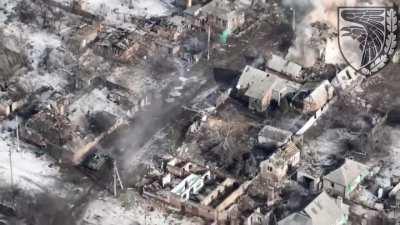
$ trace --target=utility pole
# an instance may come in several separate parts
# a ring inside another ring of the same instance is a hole
[[[296,10],[294,8],[290,8],[290,9],[292,12],[292,28],[295,33],[296,30]]]
[[[116,174],[114,169],[113,178],[113,186],[114,196],[117,197],[117,187]]]
[[[14,183],[13,170],[12,155],[12,149],[10,146],[9,151],[9,158],[10,174],[10,180],[11,188],[13,191],[14,187]]]
[[[9,159],[10,175],[10,180],[11,190],[14,190],[14,179],[13,162],[13,149],[11,146],[9,149]],[[16,128],[17,144],[17,153],[19,150],[19,138],[18,123],[18,119],[16,116],[17,130]]]
[[[19,124],[18,117],[14,118],[16,119],[16,123],[17,125],[16,130],[17,144],[17,152],[20,152],[20,146],[19,131]]]
[[[210,49],[211,35],[211,26],[209,23],[208,28],[208,42],[207,49],[208,47],[207,55],[207,59],[209,62],[210,58]]]
[[[120,177],[119,171],[117,165],[116,161],[114,161],[114,168],[116,176],[116,178],[117,178],[121,189],[123,190],[124,188],[122,181]]]
[[[124,188],[124,187],[121,179],[119,173],[116,162],[114,159],[113,164],[113,183],[114,195],[116,198],[117,194],[117,181],[122,191]]]

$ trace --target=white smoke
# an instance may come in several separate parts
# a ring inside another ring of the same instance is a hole
[[[337,0],[333,1],[323,0],[283,0],[283,4],[288,7],[295,9],[299,19],[296,26],[296,38],[288,53],[287,58],[307,67],[313,66],[322,52],[324,55],[325,63],[336,64],[342,64],[344,61],[340,53],[337,37],[333,34],[337,33],[337,25],[338,21],[337,14],[338,7],[349,6],[380,6],[389,5],[389,1],[381,0],[364,1],[356,0]],[[316,22],[326,23],[329,27],[328,33],[323,36],[328,37],[324,43],[314,41],[319,39],[315,37],[318,33],[317,29],[310,25]]]

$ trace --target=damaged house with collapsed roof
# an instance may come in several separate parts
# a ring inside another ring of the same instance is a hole
[[[9,115],[16,110],[22,106],[27,95],[26,90],[16,82],[12,79],[14,78],[17,72],[24,68],[26,61],[25,57],[21,54],[8,48],[2,44],[0,44],[0,101],[0,117],[4,117]],[[3,40],[5,44],[7,42]]]
[[[278,105],[285,100],[288,95],[296,92],[301,85],[292,81],[287,80],[282,78],[275,73],[269,70],[265,71],[260,70],[250,66],[246,66],[241,74],[238,82],[236,87],[239,93],[243,95],[249,103],[249,108],[258,112],[264,112],[273,101]]]
[[[290,141],[292,137],[293,133],[289,131],[268,125],[265,125],[261,130],[258,135],[258,143],[262,145],[270,146],[281,147]]]
[[[368,166],[350,159],[346,159],[343,165],[323,177],[323,187],[327,192],[332,194],[341,196],[344,198],[349,199],[352,193],[363,180],[370,174],[370,170]]]
[[[270,58],[267,59],[266,66],[272,70],[282,74],[294,80],[299,81],[303,80],[303,67],[298,64],[294,62],[287,60],[280,56],[273,54],[272,54]]]
[[[351,66],[348,66],[342,70],[336,75],[332,81],[332,85],[337,88],[339,88],[345,90],[352,86],[357,79],[361,77],[357,72],[357,71],[352,68]]]
[[[24,89],[17,83],[9,83],[11,84],[6,84],[5,88],[0,90],[0,117],[7,117],[18,109],[23,105],[25,104],[26,100],[26,98],[28,95]]]
[[[325,80],[321,82],[307,82],[301,87],[293,98],[291,102],[294,106],[297,109],[303,113],[307,113],[316,112],[329,102],[334,97],[335,89],[328,80]]]
[[[106,113],[96,113],[91,115],[91,128],[84,130],[78,125],[73,125],[69,119],[62,115],[58,114],[51,110],[42,110],[42,111],[32,116],[21,129],[21,138],[29,143],[36,145],[46,150],[53,157],[63,163],[78,165],[84,161],[94,150],[97,144],[107,135],[113,132],[123,124],[123,120],[111,119],[111,116]],[[97,118],[94,117],[101,117],[101,119]]]
[[[25,65],[26,61],[25,57],[23,57],[21,53],[20,55],[19,53],[9,49],[5,46],[2,45],[4,44],[0,44],[0,73],[2,76],[0,81],[0,85],[3,89],[4,88],[4,84],[3,83],[15,73]]]
[[[69,163],[75,165],[79,165],[85,160],[87,156],[94,152],[95,148],[103,138],[125,125],[128,117],[127,113],[115,100],[110,97],[112,93],[106,88],[95,88],[89,92],[77,97],[67,96],[58,96],[49,107],[44,107],[37,113],[32,115],[21,129],[21,138],[28,142],[43,148],[47,150],[53,157],[65,163]]]
[[[312,193],[317,193],[321,191],[323,184],[322,180],[323,172],[324,172],[321,167],[316,166],[308,162],[304,162],[298,167],[297,172],[296,181]]]
[[[334,199],[324,192],[322,192],[310,203],[305,207],[302,211],[293,213],[278,222],[278,225],[320,225],[324,224],[335,225],[344,225],[348,223],[349,211],[349,206],[344,203],[341,197]]]
[[[208,221],[218,221],[218,223],[224,223],[235,220],[235,214],[230,212],[232,206],[246,191],[249,185],[249,181],[242,184],[237,180],[226,176],[218,170],[212,170],[208,168],[181,158],[173,158],[166,162],[165,171],[156,179],[145,185],[143,191],[145,195],[165,203],[175,208],[180,212],[195,216],[201,217]]]
[[[298,165],[300,161],[300,149],[297,143],[290,141],[284,146],[280,148],[270,157],[266,160],[260,163],[260,173],[261,179],[266,182],[265,190],[267,190],[267,205],[272,205],[279,200],[279,193],[284,183],[290,175],[295,169]]]
[[[198,26],[206,28],[206,24],[212,26],[212,29],[216,29],[218,32],[223,32],[229,34],[239,28],[244,24],[245,20],[245,15],[244,10],[240,8],[236,1],[220,0],[213,0],[195,11],[196,18],[196,22]]]

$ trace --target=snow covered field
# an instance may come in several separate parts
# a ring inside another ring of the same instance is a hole
[[[173,11],[173,6],[168,3],[168,1],[158,0],[83,0],[81,4],[82,10],[86,11],[94,15],[103,17],[105,20],[104,22],[112,25],[122,27],[134,29],[134,25],[128,22],[130,17],[157,17],[170,15]],[[72,1],[68,0],[55,0],[65,5],[70,5]]]
[[[0,185],[8,187],[11,181],[10,178],[11,172],[10,167],[9,152],[12,151],[12,164],[14,185],[19,188],[25,190],[32,192],[36,192],[49,191],[54,188],[57,182],[57,176],[60,176],[59,172],[57,167],[53,166],[54,162],[46,156],[37,157],[34,153],[34,147],[26,145],[21,145],[20,151],[17,151],[17,142],[15,137],[11,137],[9,133],[0,133]]]
[[[163,214],[158,210],[153,210],[145,209],[147,203],[135,204],[131,207],[127,208],[122,207],[120,201],[112,197],[103,197],[94,200],[89,203],[82,217],[77,224],[80,225],[116,225],[114,224],[123,225],[133,225],[137,224],[144,225],[144,224],[151,225],[197,225],[204,224],[201,220],[194,218],[176,218],[167,213]],[[135,195],[129,197],[135,198]]]
[[[88,184],[84,182],[79,183],[79,185],[69,181],[65,175],[61,173],[61,168],[56,164],[54,160],[45,154],[38,154],[39,150],[35,147],[24,143],[20,140],[20,147],[18,152],[17,138],[8,131],[8,128],[14,128],[17,124],[13,121],[11,122],[7,122],[1,126],[0,131],[0,189],[6,189],[10,188],[11,181],[10,158],[10,150],[12,153],[12,162],[13,184],[15,189],[21,190],[33,196],[42,193],[50,193],[56,197],[72,199],[78,197],[73,195],[81,193],[86,188]]]
[[[101,15],[106,17],[111,20],[120,20],[119,16],[126,14],[132,16],[164,16],[169,14],[168,5],[164,3],[160,0],[87,0],[82,2],[82,9],[90,12],[97,15]]]

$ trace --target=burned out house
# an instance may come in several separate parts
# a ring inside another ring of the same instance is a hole
[[[298,166],[300,161],[300,149],[295,142],[290,142],[279,149],[268,159],[261,163],[260,168],[261,174],[265,173],[270,175],[264,176],[274,180],[274,181],[270,183],[278,183],[282,182],[282,179],[287,176],[289,171],[293,172],[292,170]]]
[[[18,83],[12,83],[8,84],[7,83],[5,88],[1,90],[0,91],[0,116],[4,117],[8,116],[20,108],[24,105],[27,99],[28,94],[26,92]]]
[[[100,24],[95,24],[93,25],[84,23],[79,26],[75,28],[75,32],[71,35],[67,35],[66,38],[67,38],[67,42],[69,45],[72,51],[77,52],[81,52],[96,40],[98,34],[102,29],[102,25]]]
[[[370,168],[363,164],[350,159],[346,159],[343,165],[337,169],[331,172],[323,177],[323,187],[327,192],[332,194],[341,196],[344,198],[349,199],[351,196],[351,194],[364,179],[370,174]]]
[[[23,68],[26,63],[26,60],[24,56],[23,58],[23,55],[13,51],[0,44],[0,73],[2,76],[0,79],[0,86],[4,86],[3,82],[4,82],[16,72],[20,69]]]
[[[339,225],[344,225],[348,223],[349,211],[349,206],[345,204],[341,198],[334,199],[324,192],[320,194],[300,212],[296,212],[283,219],[278,222],[278,225],[318,225],[322,224]]]
[[[268,159],[260,163],[260,175],[262,180],[265,181],[266,185],[265,189],[267,190],[267,205],[272,205],[279,200],[279,193],[285,182],[298,166],[300,159],[300,148],[293,142],[289,142],[286,146],[279,149]]]
[[[21,130],[21,137],[28,142],[46,149],[54,158],[68,164],[79,165],[86,159],[86,157],[94,152],[96,147],[102,139],[116,130],[126,123],[124,119],[125,112],[116,105],[116,103],[108,99],[106,94],[98,89],[93,89],[92,91],[76,98],[50,95],[45,98],[48,99],[47,104],[40,106],[40,111],[29,118]]]
[[[322,168],[314,166],[311,164],[307,163],[303,163],[297,170],[297,182],[303,186],[312,193],[319,193],[322,188],[323,184],[322,180],[323,172]]]
[[[337,88],[340,88],[344,90],[349,89],[347,88],[351,87],[358,78],[361,77],[358,72],[354,70],[351,66],[347,66],[347,67],[340,71],[332,81],[332,85]]]
[[[249,183],[240,184],[240,182],[232,178],[227,177],[217,170],[211,170],[205,167],[184,159],[174,158],[167,163],[165,173],[155,182],[147,184],[144,188],[144,194],[148,196],[159,200],[166,203],[182,212],[195,216],[201,217],[208,221],[218,221],[223,223],[236,220],[235,215],[230,213],[230,208],[245,192]],[[159,184],[161,181],[161,187]]]
[[[273,54],[272,55],[268,60],[267,59],[266,66],[272,70],[283,74],[291,79],[296,80],[303,80],[302,74],[303,68],[299,65],[291,61],[289,61],[280,56]]]
[[[69,157],[67,151],[64,152],[61,146],[65,145],[67,142],[72,140],[73,130],[69,121],[64,116],[57,114],[50,110],[45,110],[33,115],[25,124],[21,129],[21,138],[27,142],[40,147],[49,150],[50,155],[55,158],[61,160]]]
[[[30,143],[45,149],[53,157],[63,163],[78,165],[85,160],[87,156],[93,152],[95,146],[100,142],[102,138],[109,134],[122,125],[122,122],[117,120],[108,127],[102,130],[98,127],[98,132],[87,130],[86,133],[80,131],[64,116],[56,113],[50,110],[44,110],[31,117],[21,129],[21,138]],[[101,124],[104,124],[105,120],[102,120]],[[92,122],[93,126],[95,126],[96,122]]]
[[[291,140],[293,133],[282,129],[267,125],[261,129],[261,130],[258,135],[258,143],[262,145],[273,146],[280,147],[286,144]]]
[[[322,108],[325,105],[334,97],[334,93],[335,89],[328,80],[325,80],[321,82],[309,82],[303,85],[296,94],[293,98],[292,103],[297,109],[304,113],[310,113],[315,112]]]
[[[208,23],[214,30],[215,28],[218,32],[225,32],[229,34],[231,33],[243,25],[245,21],[245,14],[243,10],[239,8],[236,2],[232,2],[227,0],[213,0],[199,9],[198,8],[197,15],[198,13],[197,20],[199,21],[200,25],[204,26]]]
[[[299,84],[282,78],[273,72],[268,70],[265,72],[250,66],[246,66],[243,71],[240,77],[236,87],[240,93],[244,95],[247,99],[249,103],[249,108],[258,112],[264,112],[273,101],[278,105],[279,105],[284,101],[288,94],[294,93],[300,86]]]

